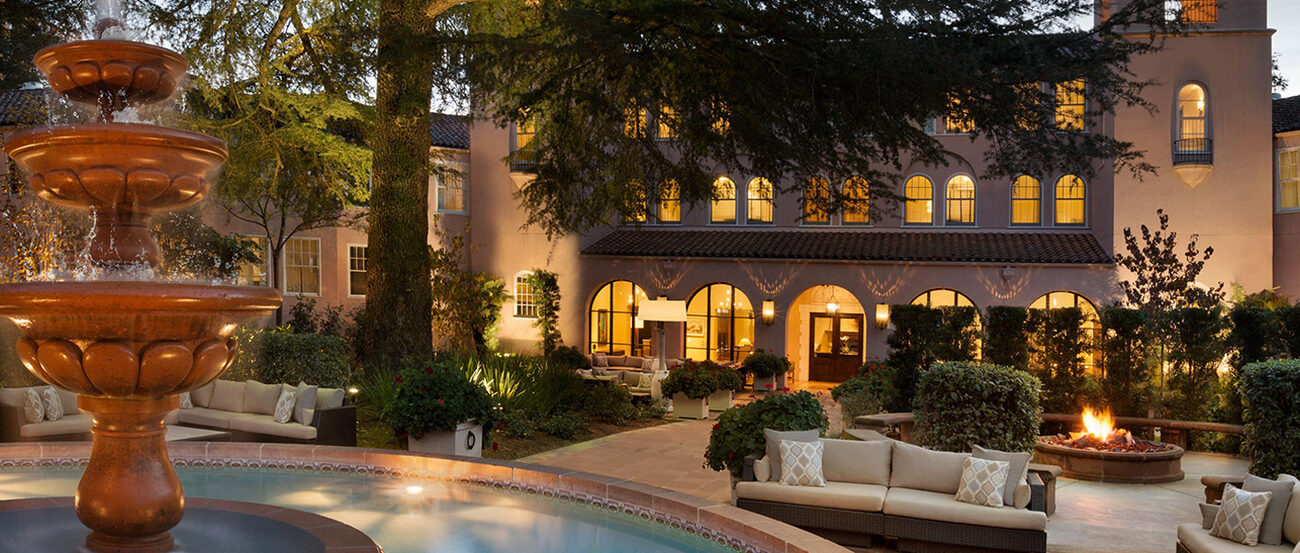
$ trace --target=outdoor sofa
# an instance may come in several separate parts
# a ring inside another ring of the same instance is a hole
[[[1300,550],[1300,507],[1300,482],[1293,477],[1282,475],[1279,480],[1289,479],[1296,482],[1289,497],[1281,497],[1287,504],[1282,528],[1283,536],[1280,545],[1259,544],[1250,546],[1212,535],[1210,530],[1226,485],[1231,484],[1238,488],[1243,488],[1244,478],[1208,475],[1202,477],[1201,481],[1206,487],[1205,491],[1207,502],[1200,505],[1203,518],[1201,523],[1182,523],[1177,529],[1176,553],[1292,553]],[[1270,501],[1278,501],[1277,496]]]
[[[870,547],[881,537],[896,537],[899,552],[996,551],[1045,553],[1047,514],[1026,508],[1041,482],[1030,472],[1015,485],[1012,506],[990,507],[956,501],[964,459],[970,454],[939,452],[892,440],[865,441],[821,439],[824,447],[823,469],[827,481],[825,487],[787,486],[773,480],[767,458],[746,457],[742,480],[735,486],[736,506],[805,529],[842,545]]]
[[[285,384],[265,384],[255,381],[232,381],[218,379],[201,388],[195,389],[190,395],[192,408],[182,407],[179,413],[179,422],[186,426],[220,430],[231,434],[231,441],[291,443],[307,443],[325,445],[356,446],[356,406],[345,404],[346,391],[336,388],[319,388],[302,383],[297,386]],[[295,391],[298,400],[290,420],[284,423],[276,422],[273,417],[277,401],[283,391]]]
[[[71,392],[47,386],[0,388],[0,442],[72,441],[89,440],[92,421],[90,415],[78,409],[76,395]],[[24,410],[26,391],[33,390],[41,397],[50,389],[56,394],[62,407],[63,415],[55,420],[41,420],[37,422],[29,422]],[[171,412],[166,419],[166,424],[177,424],[179,417],[179,412]]]

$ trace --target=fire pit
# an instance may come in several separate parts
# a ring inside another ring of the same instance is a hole
[[[1083,412],[1084,432],[1072,432],[1068,435],[1042,436],[1035,448],[1035,462],[1060,466],[1065,477],[1094,481],[1125,483],[1158,483],[1178,481],[1185,477],[1180,464],[1185,450],[1173,444],[1153,442],[1137,438],[1124,429],[1115,429],[1109,410],[1099,414],[1086,407]]]

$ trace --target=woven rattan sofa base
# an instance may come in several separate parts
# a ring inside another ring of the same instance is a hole
[[[883,535],[885,518],[882,513],[858,511],[738,498],[736,506],[800,528],[821,536],[841,545],[868,547],[872,546],[876,537]]]
[[[972,551],[1007,551],[1029,553],[1045,553],[1047,538],[1045,531],[1001,528],[896,516],[884,515],[884,534],[899,538],[899,551],[916,553]]]
[[[1191,553],[1189,549],[1185,545],[1180,542],[1177,542],[1176,547],[1176,553]]]

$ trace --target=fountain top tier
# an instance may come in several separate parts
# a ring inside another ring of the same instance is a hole
[[[188,70],[189,64],[180,54],[169,49],[144,43],[122,40],[84,40],[55,45],[39,51],[33,61],[45,76],[55,92],[73,101],[98,107],[101,120],[112,121],[115,113],[130,107],[159,102],[172,96]]]

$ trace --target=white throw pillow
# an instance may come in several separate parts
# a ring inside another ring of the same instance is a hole
[[[766,482],[770,480],[771,474],[771,468],[765,456],[764,458],[755,460],[753,467],[754,476],[756,481],[761,482]]]
[[[305,425],[311,425],[318,391],[316,386],[309,385],[301,381],[294,390],[295,397],[294,421]]]
[[[274,411],[274,420],[278,423],[288,423],[293,416],[296,400],[296,396],[295,392],[287,391],[282,391],[277,401]]]
[[[1260,531],[1263,525],[1264,515],[1272,496],[1272,492],[1246,492],[1228,483],[1225,489],[1220,507],[1210,531],[1211,535],[1229,540],[1249,546],[1257,545]]]
[[[194,408],[190,392],[182,392],[179,396],[179,408],[184,409],[190,409]]]
[[[652,357],[643,359],[640,368],[645,371],[653,371],[656,364],[657,358]]]
[[[781,440],[779,444],[782,471],[780,484],[784,485],[825,487],[826,483],[822,470],[823,445],[820,441],[806,442],[787,440]]]
[[[1004,506],[1003,495],[1011,462],[967,457],[963,461],[963,467],[960,484],[956,496],[957,501],[978,505],[1000,508]]]
[[[41,393],[41,397],[45,412],[44,417],[46,421],[55,421],[61,419],[64,415],[64,409],[60,398],[56,390],[51,387],[45,387]]]
[[[40,395],[34,388],[27,388],[24,393],[24,413],[25,419],[28,424],[41,422],[44,419],[45,411]]]

